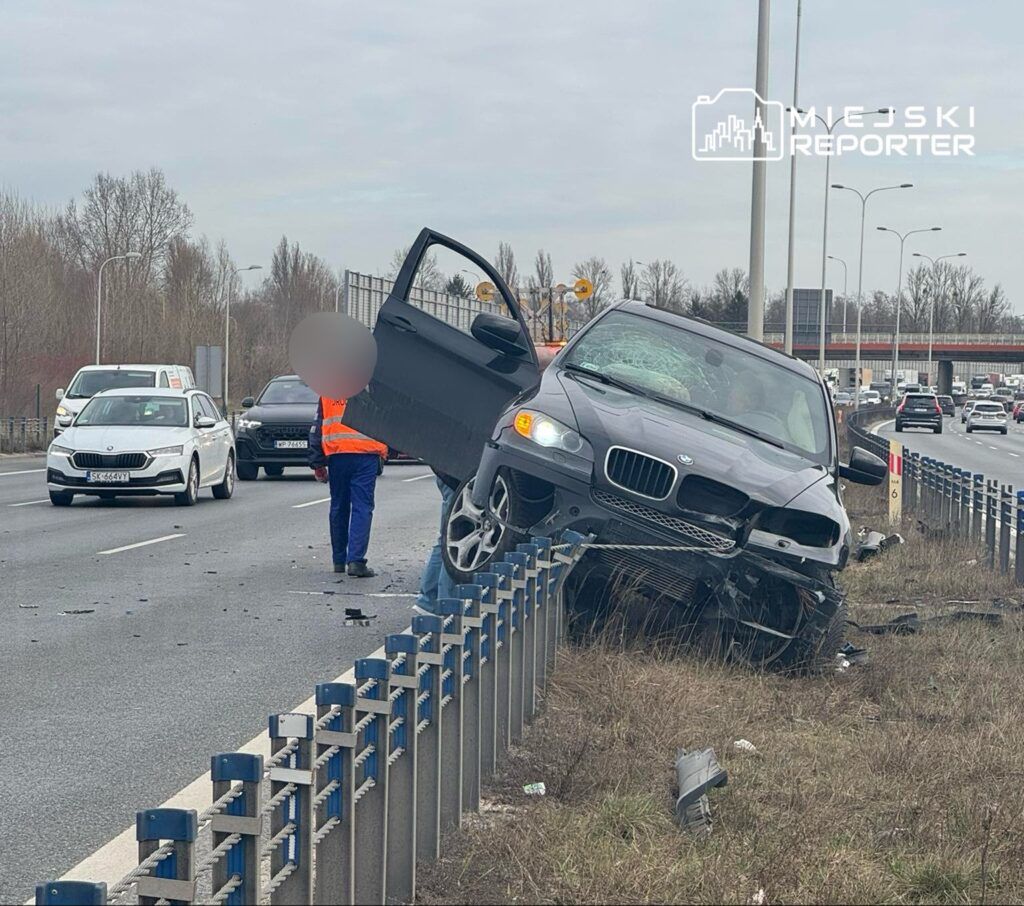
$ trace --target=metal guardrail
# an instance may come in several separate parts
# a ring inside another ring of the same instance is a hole
[[[931,337],[933,345],[1024,346],[1024,335],[1004,334],[995,333],[985,334],[936,333]],[[892,344],[895,334],[891,331],[861,333],[861,344]],[[827,344],[855,345],[857,337],[856,333],[851,332],[831,331],[827,338]],[[927,344],[930,336],[926,333],[901,333],[901,345]],[[782,343],[784,336],[783,332],[769,332],[764,334],[764,342],[769,343]]]
[[[960,468],[931,457],[927,457],[902,446],[902,502],[904,511],[913,514],[926,529],[978,545],[989,568],[1005,576],[1012,573],[1016,585],[1024,587],[1024,491],[988,478],[982,473]],[[894,417],[895,409],[852,412],[846,420],[849,443],[863,447],[888,461],[889,443],[866,429],[881,418]]]
[[[550,538],[534,538],[455,591],[457,598],[439,602],[439,616],[416,616],[407,632],[387,636],[384,647],[354,664],[354,681],[321,683],[315,689],[316,715],[289,713],[270,716],[271,757],[230,752],[211,757],[212,805],[203,812],[172,808],[147,809],[136,813],[139,865],[108,890],[106,883],[54,881],[36,886],[36,904],[104,904],[122,901],[135,889],[140,904],[191,903],[244,904],[413,902],[416,894],[416,865],[439,859],[444,834],[460,827],[464,813],[480,810],[481,777],[495,774],[505,751],[521,738],[556,663],[556,649],[565,632],[563,583],[590,539],[565,531],[555,545]]]
[[[6,416],[0,418],[0,453],[15,453],[46,449],[52,439],[51,434],[51,424],[48,418]]]

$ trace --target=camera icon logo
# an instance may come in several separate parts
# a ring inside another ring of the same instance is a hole
[[[762,100],[755,90],[750,88],[724,88],[715,97],[701,96],[692,104],[692,155],[695,160],[732,161],[781,160],[785,152],[785,110],[782,102]],[[755,154],[757,140],[763,141],[764,154]],[[755,101],[761,101],[764,106],[764,117],[755,107]]]

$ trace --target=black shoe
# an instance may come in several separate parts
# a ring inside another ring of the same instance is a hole
[[[347,576],[361,578],[372,577],[375,575],[375,571],[368,567],[365,561],[353,561],[348,563],[347,570]]]
[[[333,567],[334,573],[345,573],[346,569],[345,564],[341,564],[335,563]]]

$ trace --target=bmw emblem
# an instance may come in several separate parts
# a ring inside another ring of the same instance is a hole
[[[692,465],[694,461],[692,457],[686,454],[678,454],[677,459],[681,464],[686,465]]]

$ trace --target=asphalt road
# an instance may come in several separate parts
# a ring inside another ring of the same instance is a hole
[[[899,440],[911,450],[938,459],[951,465],[982,473],[989,478],[1024,490],[1024,427],[1010,422],[1007,436],[992,431],[975,431],[968,435],[960,421],[959,409],[955,417],[944,419],[943,434],[935,434],[926,429],[907,428],[897,435],[892,421],[884,423],[877,432],[880,436]]]
[[[313,482],[307,470],[288,471],[283,479],[238,484],[233,500],[218,501],[205,489],[194,508],[180,508],[163,499],[77,500],[71,508],[53,508],[47,500],[42,458],[0,457],[0,580],[3,741],[0,762],[6,819],[0,830],[0,903],[25,902],[36,882],[56,878],[134,821],[135,809],[156,806],[209,768],[210,754],[235,749],[265,729],[268,714],[290,710],[312,694],[315,682],[331,680],[408,624],[419,573],[436,531],[440,499],[429,471],[420,466],[389,466],[379,481],[370,558],[379,575],[359,581],[331,573],[325,486]],[[345,627],[343,608],[355,605],[376,616],[369,628]]]

